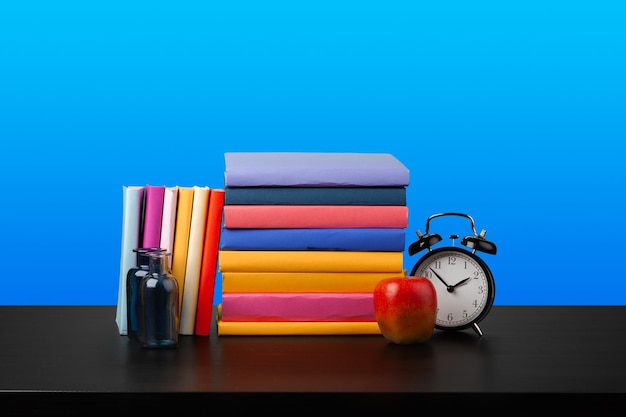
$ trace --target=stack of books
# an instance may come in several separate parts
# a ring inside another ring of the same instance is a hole
[[[373,310],[373,289],[381,279],[405,275],[403,255],[408,217],[405,192],[409,182],[409,170],[391,154],[377,153],[234,152],[225,154],[225,194],[218,266],[222,276],[222,300],[218,308],[217,327],[218,335],[380,334]]]
[[[122,186],[122,235],[116,324],[121,335],[127,335],[128,331],[127,303],[128,304],[126,281],[128,271],[137,265],[137,255],[133,250],[139,248],[162,248],[171,254],[169,260],[172,273],[176,279],[178,286],[180,319],[179,333],[183,335],[209,336],[213,315],[214,286],[217,270],[217,260],[224,202],[224,190],[220,188],[211,188],[207,186],[172,186],[147,184],[147,185]]]

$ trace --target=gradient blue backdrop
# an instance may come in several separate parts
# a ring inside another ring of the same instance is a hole
[[[410,168],[408,246],[429,215],[443,211],[467,212],[498,246],[498,255],[484,255],[497,280],[497,305],[605,305],[626,303],[625,241],[626,70],[626,10],[624,1],[419,2],[317,1],[178,1],[7,1],[0,5],[0,136],[1,140],[0,253],[2,257],[0,305],[113,305],[117,302],[123,185],[165,184],[223,186],[224,151],[257,151],[390,152]],[[459,218],[433,220],[431,232],[469,234],[469,222]],[[417,260],[405,255],[407,269]]]

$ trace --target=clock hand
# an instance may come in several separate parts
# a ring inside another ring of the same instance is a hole
[[[444,279],[434,270],[431,268],[429,268],[436,276],[447,288],[450,293],[453,289],[450,285],[446,283]]]
[[[464,279],[452,286],[452,288],[455,288],[468,282],[468,281],[472,278],[468,277]]]

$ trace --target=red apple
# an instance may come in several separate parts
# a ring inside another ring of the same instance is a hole
[[[397,344],[411,344],[424,342],[432,336],[435,326],[437,307],[437,298],[436,291],[431,281],[426,277],[407,276],[405,277],[394,277],[381,280],[376,286],[373,293],[374,309],[376,320],[383,336],[388,340]]]

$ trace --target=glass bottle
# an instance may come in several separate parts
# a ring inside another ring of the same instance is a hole
[[[140,280],[148,273],[149,267],[149,259],[146,253],[153,251],[163,251],[164,249],[158,248],[136,248],[132,251],[136,253],[136,265],[127,272],[126,288],[127,298],[127,336],[134,341],[139,341],[137,330],[139,316],[137,311],[138,289]]]
[[[169,267],[169,257],[172,253],[161,251],[146,252],[149,259],[149,271],[140,281],[138,289],[138,310],[139,314],[138,333],[140,343],[143,348],[153,349],[177,347],[178,342],[180,321],[179,304],[179,288],[175,277],[171,273]]]

